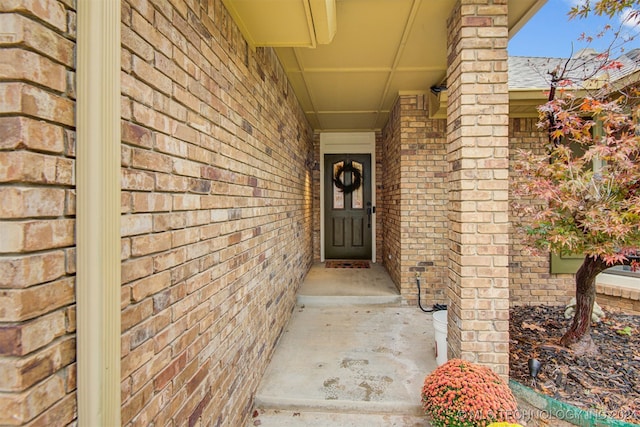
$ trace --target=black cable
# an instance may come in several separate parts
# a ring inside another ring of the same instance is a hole
[[[426,309],[422,306],[421,301],[420,277],[416,277],[416,282],[418,289],[418,305],[420,309],[424,312],[428,313],[437,311],[446,310],[447,306],[444,304],[434,304],[431,309]]]

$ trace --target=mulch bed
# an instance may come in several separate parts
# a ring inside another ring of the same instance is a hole
[[[558,400],[592,412],[625,421],[640,424],[640,316],[608,312],[602,322],[592,324],[592,337],[600,351],[597,355],[577,357],[572,351],[558,345],[560,338],[572,322],[564,318],[564,307],[532,306],[513,307],[510,316],[510,377],[524,385],[531,387]],[[529,372],[528,360],[533,357],[543,362],[537,381],[533,382]]]

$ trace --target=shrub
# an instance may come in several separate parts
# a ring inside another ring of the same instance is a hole
[[[431,419],[434,427],[484,427],[496,422],[515,422],[517,413],[517,403],[506,382],[489,368],[459,359],[452,359],[439,367],[426,377],[422,391],[422,402],[425,412]]]

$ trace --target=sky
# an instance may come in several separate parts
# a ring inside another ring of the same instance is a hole
[[[573,53],[588,47],[600,51],[605,50],[609,43],[602,39],[596,39],[590,44],[579,40],[582,33],[595,37],[608,23],[614,28],[620,28],[620,18],[618,17],[612,20],[607,17],[591,16],[585,19],[576,18],[569,20],[567,14],[573,4],[581,0],[547,0],[547,2],[509,42],[508,51],[510,56],[570,57],[573,49]],[[640,47],[640,36],[625,45],[625,51]],[[638,34],[640,26],[626,26],[623,31]]]

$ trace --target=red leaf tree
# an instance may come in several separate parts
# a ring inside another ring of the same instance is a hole
[[[558,255],[584,254],[584,260],[576,275],[576,310],[572,324],[561,339],[561,344],[582,353],[596,350],[590,334],[591,317],[596,295],[596,276],[611,266],[627,264],[637,267],[636,255],[640,255],[640,133],[638,101],[638,86],[625,81],[625,88],[616,88],[602,77],[606,71],[620,67],[617,62],[609,59],[610,50],[604,54],[593,56],[591,62],[576,65],[576,61],[569,61],[551,72],[549,101],[539,108],[540,119],[539,126],[549,134],[549,143],[544,154],[540,155],[525,151],[517,152],[514,200],[536,200],[533,204],[514,202],[513,206],[527,246]],[[591,5],[587,2],[573,11],[574,16],[585,16],[592,11],[597,14],[611,16],[620,11],[620,7],[638,5],[639,1],[600,0]],[[583,77],[580,82],[572,76],[583,69]],[[587,90],[594,87],[597,82],[598,91]]]

